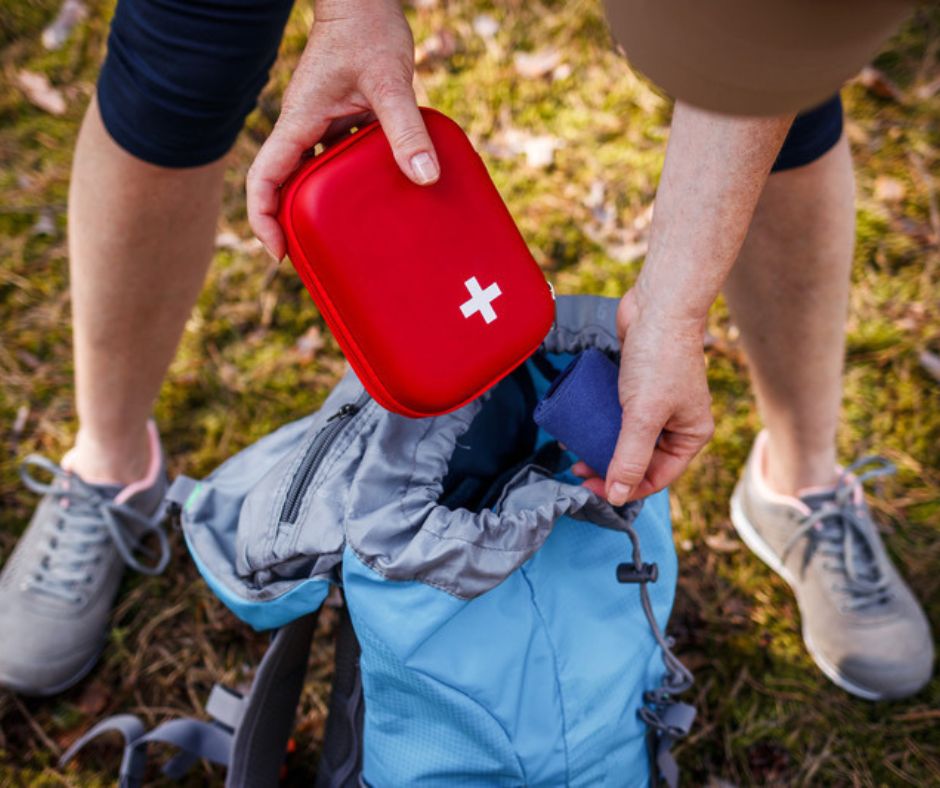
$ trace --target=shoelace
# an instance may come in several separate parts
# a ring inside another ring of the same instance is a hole
[[[102,548],[112,542],[126,565],[144,574],[157,575],[165,569],[170,557],[167,537],[161,525],[164,515],[162,506],[150,518],[124,504],[117,504],[103,495],[100,491],[46,458],[30,454],[20,466],[20,475],[27,488],[41,495],[52,495],[59,500],[59,510],[55,523],[49,527],[43,553],[38,565],[25,581],[25,585],[31,590],[60,598],[68,602],[79,603],[82,599],[81,587],[91,581],[95,566],[102,561]],[[52,475],[52,483],[43,483],[30,473],[30,468],[37,468]],[[151,537],[156,538],[158,549],[155,553],[143,544]],[[150,564],[139,561],[136,554],[157,559]]]
[[[785,545],[782,557],[784,562],[800,540],[806,537],[807,541],[803,559],[804,569],[817,551],[823,560],[821,565],[824,570],[844,577],[844,585],[833,584],[832,590],[847,597],[843,607],[847,610],[859,610],[886,601],[889,597],[889,579],[881,564],[871,521],[862,505],[858,503],[864,483],[869,480],[894,474],[897,468],[886,459],[876,454],[861,459],[844,469],[837,482],[833,497],[804,519]],[[867,466],[875,466],[857,475],[857,471]]]

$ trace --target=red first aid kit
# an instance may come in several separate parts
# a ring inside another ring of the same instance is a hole
[[[421,109],[440,162],[440,181],[426,187],[413,184],[398,168],[388,142],[377,122],[365,127],[304,164],[281,189],[279,219],[286,236],[289,257],[364,386],[381,406],[410,417],[438,415],[460,407],[505,377],[539,347],[554,319],[554,297],[474,148],[458,125],[438,111]]]

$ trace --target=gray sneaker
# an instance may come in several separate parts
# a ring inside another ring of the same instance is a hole
[[[163,571],[169,558],[167,539],[162,527],[163,499],[168,484],[156,428],[150,423],[151,462],[147,477],[123,488],[91,485],[47,459],[33,455],[25,459],[20,473],[28,488],[43,495],[30,523],[0,575],[0,684],[27,695],[52,695],[73,686],[89,672],[97,660],[105,640],[111,607],[126,565],[150,575]],[[38,469],[51,476],[51,483],[40,482],[29,471]]]
[[[744,542],[793,588],[801,614],[803,639],[811,656],[826,676],[849,693],[870,700],[902,698],[918,692],[931,678],[934,654],[931,632],[925,614],[888,557],[864,498],[862,484],[867,480],[894,472],[893,465],[878,457],[868,457],[844,469],[835,488],[807,493],[801,499],[777,494],[766,485],[763,472],[766,436],[760,433],[730,503],[733,524]]]

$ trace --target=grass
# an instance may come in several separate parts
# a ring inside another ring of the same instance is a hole
[[[671,110],[670,102],[629,71],[610,49],[596,3],[449,1],[409,9],[420,52],[421,99],[458,119],[478,145],[535,256],[560,292],[621,295],[638,273]],[[714,440],[672,492],[682,575],[672,627],[681,653],[695,670],[699,722],[678,751],[689,784],[940,784],[940,678],[909,702],[871,704],[852,699],[824,680],[801,647],[796,606],[783,583],[740,545],[729,524],[727,501],[758,424],[734,327],[720,302],[712,312],[708,358],[717,428]],[[850,320],[842,453],[845,460],[873,450],[887,454],[901,469],[875,505],[890,550],[940,630],[940,387],[919,362],[920,351],[940,352],[940,226],[936,174],[940,169],[940,101],[937,96],[940,13],[924,8],[875,61],[883,77],[847,86],[848,131],[859,175],[858,239]],[[32,450],[58,458],[74,436],[64,207],[73,141],[105,47],[110,4],[95,2],[62,51],[48,53],[39,44],[40,30],[56,12],[57,0],[13,0],[0,8],[0,259],[0,561],[9,555],[36,502],[17,481],[16,463]],[[275,267],[249,244],[220,249],[156,408],[173,469],[197,476],[276,426],[315,408],[344,368],[339,351],[289,266]],[[172,569],[160,578],[128,577],[102,663],[83,685],[55,699],[31,702],[0,692],[0,785],[111,785],[118,757],[113,747],[97,747],[64,773],[55,770],[56,755],[96,719],[119,710],[139,714],[150,724],[177,714],[199,714],[213,681],[244,682],[266,641],[250,634],[204,588],[175,533]],[[245,171],[272,124],[312,15],[303,3],[295,9],[272,80],[232,154],[220,229],[248,240],[243,193]],[[291,758],[290,785],[309,781],[324,722],[334,615],[328,611],[320,627],[297,730],[298,752]],[[52,116],[27,102],[12,78],[21,69],[45,73],[69,103],[64,115]],[[526,136],[547,135],[559,143],[550,167],[531,166],[512,144]],[[558,67],[544,77],[521,76],[513,54],[556,50]],[[479,14],[490,15],[499,27],[488,41],[473,30]],[[222,783],[220,771],[202,769],[188,783]],[[323,343],[313,359],[306,348]]]

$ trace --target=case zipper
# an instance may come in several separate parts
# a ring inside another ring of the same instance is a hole
[[[355,402],[344,404],[327,419],[326,423],[314,437],[293,477],[285,498],[279,521],[292,524],[296,522],[304,494],[312,482],[319,467],[332,445],[350,421],[370,400],[368,393],[363,393]]]

